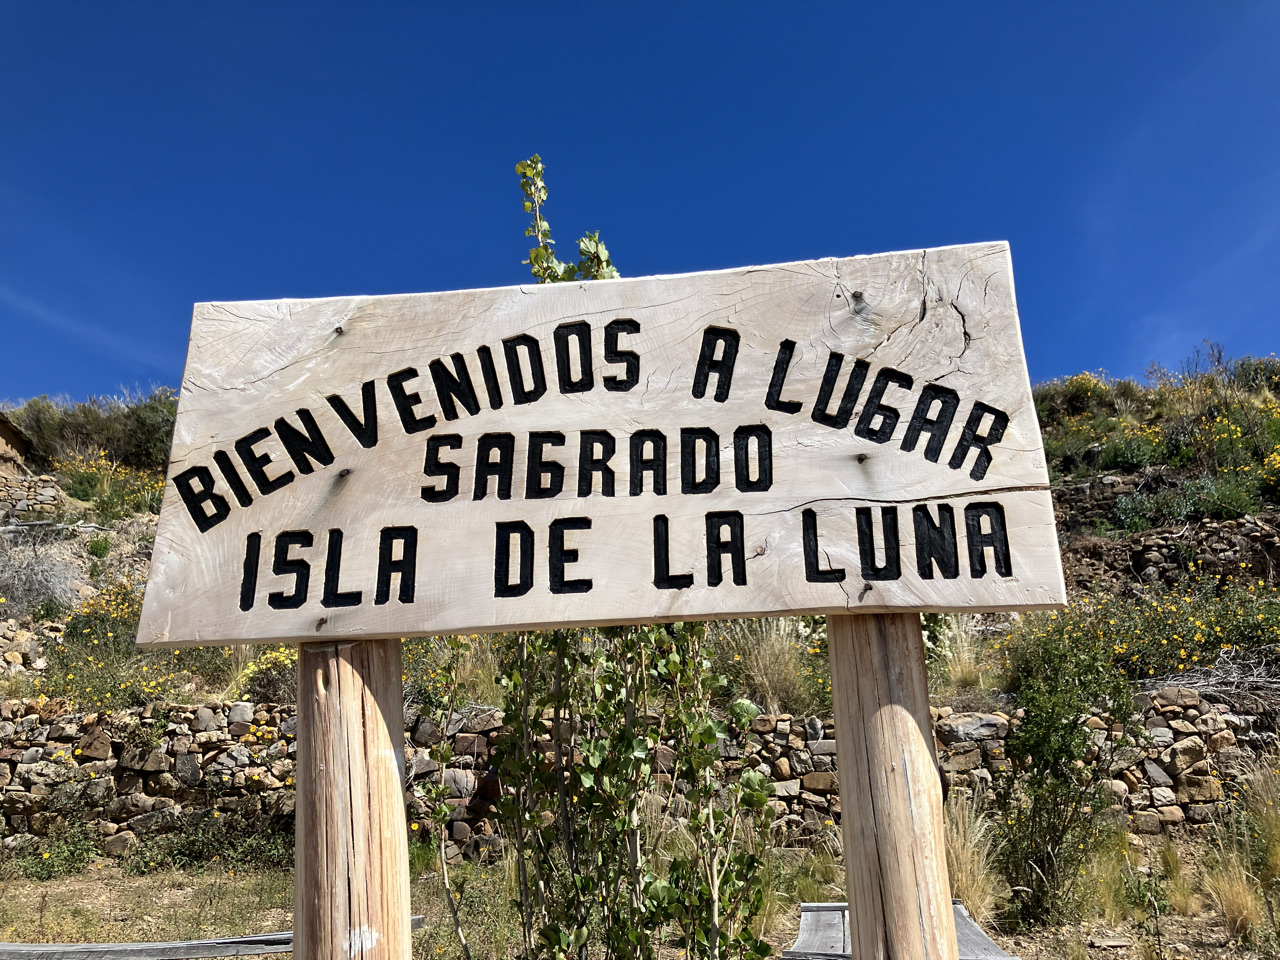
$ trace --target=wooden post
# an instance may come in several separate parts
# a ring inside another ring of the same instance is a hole
[[[298,664],[298,726],[294,943],[296,956],[308,960],[407,960],[411,952],[407,838],[403,788],[401,649],[398,639],[302,644]]]
[[[850,941],[854,960],[956,960],[958,954],[944,847],[942,796],[930,720],[923,643],[918,613],[827,616],[828,637],[849,906]]]

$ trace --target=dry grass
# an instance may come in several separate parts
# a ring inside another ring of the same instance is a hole
[[[1224,850],[1217,861],[1206,872],[1203,879],[1204,889],[1214,907],[1221,913],[1232,936],[1249,939],[1260,929],[1264,916],[1264,905],[1255,881],[1241,853],[1231,850]]]
[[[802,678],[801,652],[808,642],[800,618],[784,617],[724,621],[710,625],[713,643],[719,655],[740,664],[743,694],[768,713],[810,713],[814,707],[812,693]]]
[[[1280,884],[1280,771],[1273,762],[1255,766],[1243,779],[1244,808],[1252,826],[1253,863],[1259,874],[1258,878],[1264,886]]]
[[[960,899],[971,916],[981,926],[987,926],[1008,895],[1008,889],[996,868],[997,847],[991,823],[980,801],[973,800],[965,791],[955,790],[946,804],[946,858],[953,897]]]
[[[1202,904],[1183,865],[1178,850],[1166,835],[1159,852],[1160,868],[1165,880],[1165,894],[1173,910],[1183,916],[1196,916],[1201,912]]]

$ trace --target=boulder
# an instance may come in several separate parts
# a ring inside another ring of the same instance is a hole
[[[1216,802],[1223,798],[1223,792],[1221,784],[1217,779],[1211,776],[1194,776],[1184,775],[1179,777],[1176,783],[1176,797],[1179,804]]]
[[[1162,832],[1162,822],[1159,815],[1155,811],[1147,810],[1137,812],[1132,815],[1133,832],[1140,835],[1155,835]]]
[[[838,788],[837,775],[833,772],[814,772],[804,775],[801,779],[802,789],[817,794],[826,794],[836,792]]]
[[[1175,774],[1180,773],[1206,757],[1206,750],[1204,742],[1198,737],[1193,736],[1178,742],[1161,753],[1160,758],[1161,764],[1168,773]]]
[[[996,715],[977,713],[957,713],[940,720],[935,728],[939,738],[944,744],[991,739],[1002,739],[1008,735],[1008,721]]]
[[[76,758],[79,762],[108,760],[112,754],[112,746],[111,739],[104,729],[100,727],[95,727],[80,739],[75,751]]]
[[[227,712],[227,721],[228,725],[242,723],[247,724],[252,723],[254,715],[253,704],[246,702],[237,702],[231,704]]]

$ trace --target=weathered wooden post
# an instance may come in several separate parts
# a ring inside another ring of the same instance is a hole
[[[383,297],[197,305],[139,643],[162,646],[273,641],[303,644],[299,667],[297,926],[301,957],[407,957],[409,911],[401,768],[399,636],[817,612],[828,614],[839,769],[857,958],[951,960],[955,954],[918,618],[919,611],[1036,609],[1061,605],[1064,594],[1047,474],[1022,351],[1007,244],[995,243],[668,277]]]
[[[302,644],[298,665],[298,727],[294,931],[295,955],[316,960],[406,958],[410,952],[410,901],[405,806],[401,779],[403,767],[402,734],[401,654],[399,639]]]
[[[919,614],[829,615],[827,617],[849,909],[850,941],[855,959],[955,960],[958,952],[944,847],[941,785],[935,760]]]

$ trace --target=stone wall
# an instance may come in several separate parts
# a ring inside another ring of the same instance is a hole
[[[1154,834],[1182,823],[1201,824],[1209,822],[1229,791],[1223,788],[1241,779],[1258,758],[1280,756],[1280,743],[1273,716],[1253,714],[1228,701],[1208,702],[1193,689],[1169,687],[1140,696],[1141,712],[1122,724],[1100,714],[1083,719],[1093,732],[1091,762],[1108,764],[1107,789],[1116,809],[1128,815],[1133,833]],[[1008,768],[1006,739],[1020,719],[1002,714],[953,713],[946,707],[934,710],[940,765],[952,783],[983,789],[991,783],[992,775]]]
[[[1193,572],[1209,575],[1228,573],[1273,580],[1280,569],[1280,516],[1268,515],[1220,522],[1202,517],[1132,535],[1117,531],[1116,502],[1124,495],[1137,492],[1154,493],[1173,484],[1160,468],[1149,468],[1140,474],[1095,478],[1087,481],[1061,480],[1052,488],[1057,525],[1069,545],[1062,559],[1069,589],[1120,592],[1135,584],[1175,584]],[[1111,529],[1107,536],[1091,536],[1094,530]]]
[[[0,521],[9,519],[22,520],[38,519],[41,514],[56,513],[66,499],[55,478],[46,474],[33,477],[0,475]]]
[[[293,816],[297,716],[289,705],[211,702],[197,707],[157,703],[126,712],[100,715],[70,712],[65,701],[0,701],[0,806],[4,848],[14,850],[49,832],[63,809],[76,809],[101,836],[108,855],[124,855],[144,834],[178,830],[187,819],[234,811],[256,821]],[[1224,797],[1223,783],[1239,778],[1256,756],[1277,754],[1280,743],[1270,719],[1246,713],[1227,703],[1206,703],[1192,690],[1169,688],[1147,696],[1142,714],[1129,720],[1129,731],[1143,730],[1138,746],[1118,741],[1122,729],[1101,715],[1087,718],[1100,760],[1110,764],[1108,787],[1117,808],[1130,816],[1134,832],[1154,833],[1184,823],[1206,823]],[[489,767],[494,743],[503,735],[502,712],[478,706],[453,716],[445,731],[410,707],[404,715],[406,806],[413,831],[429,830],[428,812],[412,792],[416,781],[444,782],[450,811],[448,856],[474,857],[502,844],[494,816],[501,786]],[[837,825],[841,814],[832,721],[786,716],[758,716],[748,729],[721,743],[722,774],[732,776],[746,767],[756,768],[774,780],[773,829],[782,839],[799,841]],[[941,767],[952,784],[983,787],[1008,764],[1005,741],[1020,719],[999,714],[955,713],[946,707],[933,710]],[[660,780],[670,787],[675,744],[660,744],[654,760]],[[427,750],[445,737],[452,742],[454,760],[442,772]]]

